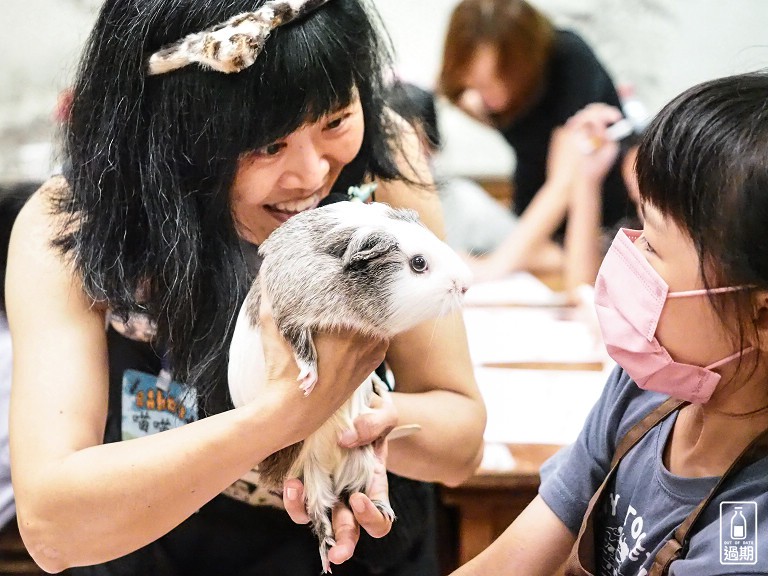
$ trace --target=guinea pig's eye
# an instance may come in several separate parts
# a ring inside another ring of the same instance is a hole
[[[428,269],[428,265],[426,259],[421,255],[417,255],[412,257],[410,261],[410,266],[413,271],[417,273],[423,273]]]

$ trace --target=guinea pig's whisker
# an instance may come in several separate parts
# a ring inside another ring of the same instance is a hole
[[[433,327],[428,346],[428,351],[424,364],[426,366],[430,359],[432,349],[432,345],[434,340],[438,325],[439,319],[445,315],[454,307],[451,303],[450,297],[444,299],[441,304],[440,312],[437,319],[433,320]]]
[[[432,346],[437,329],[438,324],[439,320],[435,319],[433,322],[433,327],[432,331],[427,348],[427,353],[424,360],[424,366],[428,365],[431,355],[432,350]]]

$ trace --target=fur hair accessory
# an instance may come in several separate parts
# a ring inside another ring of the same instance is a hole
[[[286,24],[304,16],[327,2],[329,0],[269,0],[256,11],[239,14],[222,23],[203,31],[190,34],[178,41],[162,48],[150,57],[148,63],[148,75],[159,75],[179,69],[195,62],[205,68],[225,73],[239,72],[252,65],[262,50],[269,35],[276,27]]]

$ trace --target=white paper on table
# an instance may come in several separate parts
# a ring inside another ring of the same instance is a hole
[[[521,306],[558,306],[566,304],[564,294],[555,292],[534,276],[527,272],[518,272],[500,280],[474,284],[470,287],[465,296],[464,301],[465,306],[502,306],[506,305]]]
[[[599,397],[613,365],[609,365],[603,371],[527,370],[488,368],[476,368],[475,373],[481,394],[485,402],[488,416],[484,438],[487,443],[506,443],[567,445],[576,440],[591,409]]]
[[[478,307],[465,309],[463,313],[466,328],[471,359],[475,365],[506,363],[585,363],[604,362],[607,357],[604,346],[594,326],[569,316],[574,311],[555,308]]]

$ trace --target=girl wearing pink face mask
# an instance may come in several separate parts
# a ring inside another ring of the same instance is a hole
[[[595,287],[596,312],[608,351],[618,364],[576,442],[545,465],[539,496],[490,548],[453,574],[457,575],[552,574],[562,567],[566,575],[660,575],[691,576],[768,574],[768,315],[768,75],[755,73],[722,78],[691,88],[666,106],[651,124],[639,148],[636,165],[644,220],[643,231],[620,230],[603,262]]]

